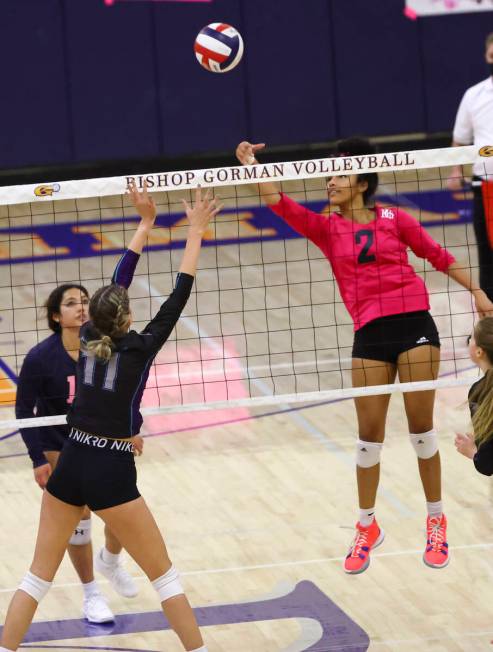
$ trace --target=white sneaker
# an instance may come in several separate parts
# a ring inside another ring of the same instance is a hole
[[[115,618],[107,603],[106,598],[100,593],[94,593],[84,599],[83,606],[83,615],[90,623],[100,623],[113,622]]]
[[[116,592],[124,597],[130,598],[135,597],[138,593],[138,589],[136,583],[131,575],[128,573],[120,562],[116,564],[108,564],[103,560],[102,555],[103,548],[98,553],[94,560],[94,566],[96,571],[97,571],[107,578]]]

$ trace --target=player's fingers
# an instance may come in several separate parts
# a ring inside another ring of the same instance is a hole
[[[251,145],[251,148],[254,153],[266,147],[265,143],[258,143],[260,144],[255,144]]]

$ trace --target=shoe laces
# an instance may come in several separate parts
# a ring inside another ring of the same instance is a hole
[[[428,525],[428,544],[433,551],[440,551],[444,547],[445,541],[445,529],[442,524],[443,520],[441,516],[439,517],[430,517]]]
[[[362,557],[362,549],[364,552],[368,552],[368,536],[369,532],[366,528],[363,530],[358,530],[353,541],[350,556],[353,557]]]

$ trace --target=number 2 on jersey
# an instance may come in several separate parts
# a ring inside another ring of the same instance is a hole
[[[374,231],[367,229],[363,229],[355,232],[355,241],[357,245],[364,243],[362,248],[358,256],[358,263],[361,264],[375,262],[377,257],[373,254],[368,254],[370,248],[374,242]]]

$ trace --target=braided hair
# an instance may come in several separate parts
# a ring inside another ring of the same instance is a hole
[[[93,329],[99,337],[83,344],[84,348],[103,361],[108,362],[115,347],[115,341],[123,337],[128,331],[130,314],[129,299],[127,291],[124,287],[113,284],[101,288],[92,296],[89,306],[89,315],[93,325]]]

